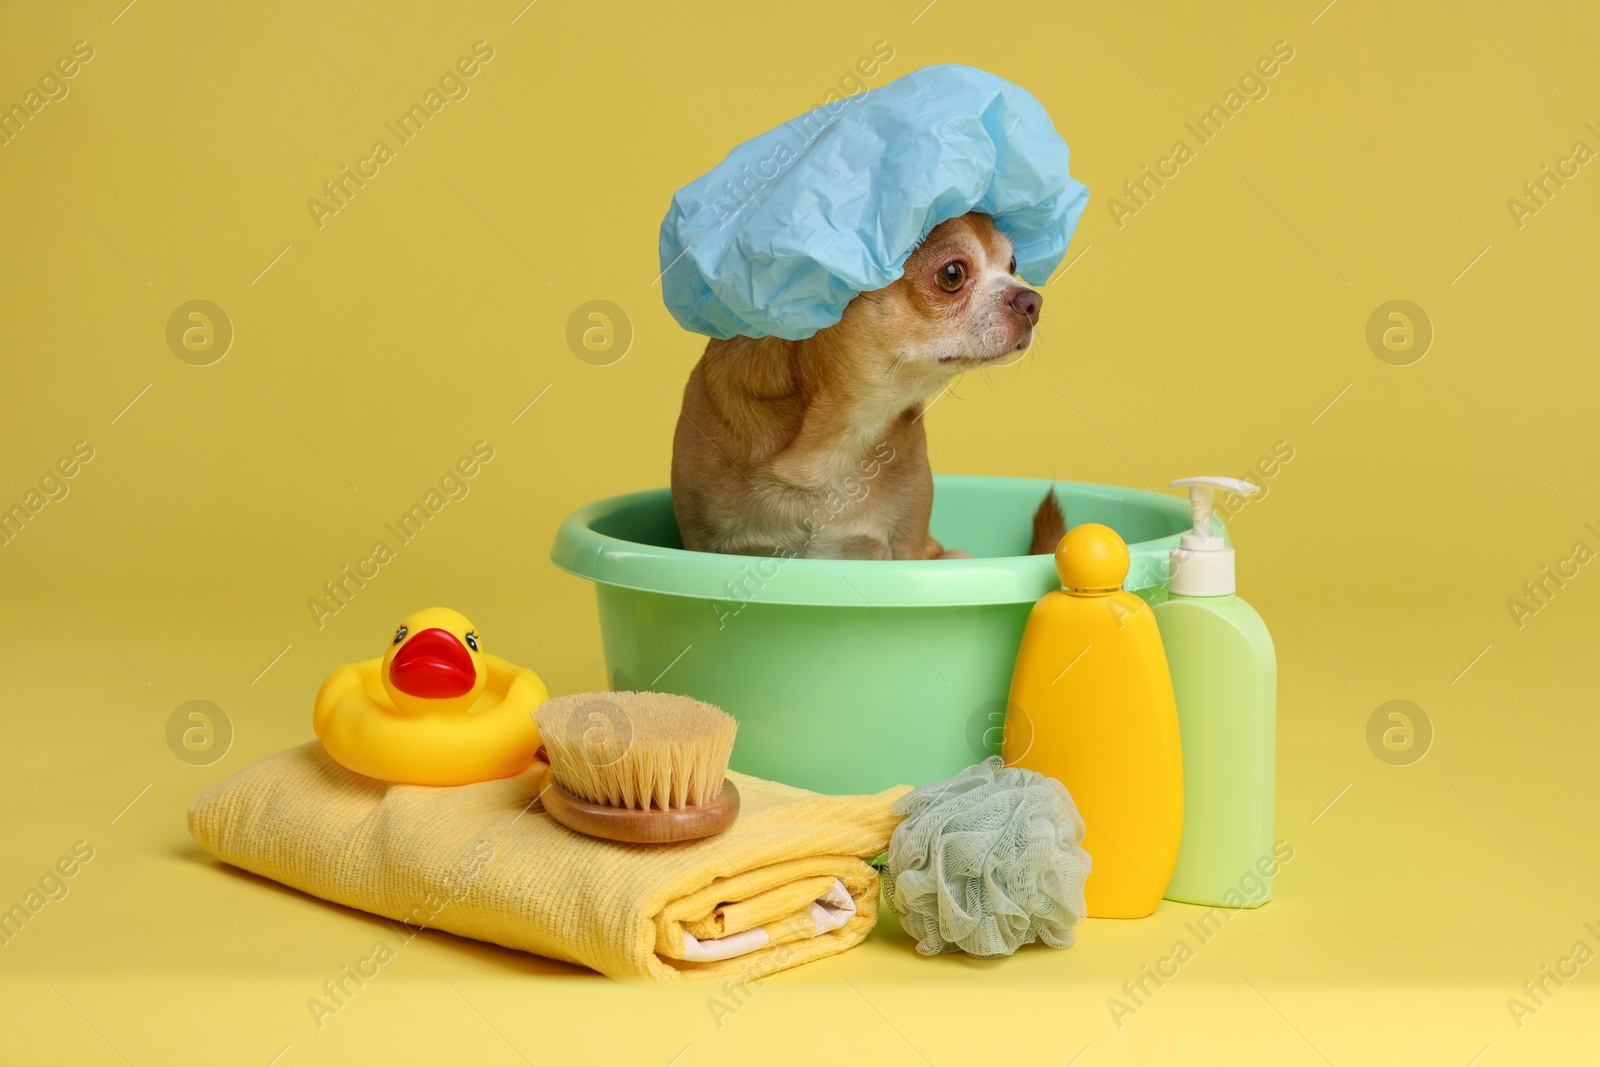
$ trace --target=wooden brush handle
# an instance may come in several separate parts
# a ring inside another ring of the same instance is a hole
[[[708,804],[678,809],[641,811],[615,808],[591,802],[575,796],[560,786],[551,775],[547,780],[542,797],[543,808],[553,819],[572,830],[589,836],[627,843],[657,844],[700,839],[721,833],[734,823],[740,808],[739,792],[731,781],[725,778],[721,792]]]

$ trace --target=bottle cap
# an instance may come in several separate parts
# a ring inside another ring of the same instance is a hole
[[[1130,567],[1130,553],[1123,539],[1109,527],[1094,523],[1085,523],[1074,527],[1062,538],[1055,552],[1056,568],[1063,587],[1070,593],[1085,595],[1105,595],[1121,589]]]
[[[1171,487],[1188,487],[1191,507],[1192,529],[1182,535],[1179,545],[1171,550],[1169,589],[1172,594],[1187,596],[1221,596],[1235,592],[1235,553],[1213,529],[1214,494],[1217,489],[1246,497],[1256,492],[1258,487],[1244,480],[1217,476],[1197,476],[1171,481]]]

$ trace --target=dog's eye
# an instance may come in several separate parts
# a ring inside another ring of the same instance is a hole
[[[1015,256],[1013,255],[1010,260],[1007,272],[1015,276],[1017,268],[1017,262]]]
[[[959,261],[952,261],[940,269],[936,275],[936,283],[944,292],[953,293],[961,289],[966,278],[966,270],[964,264]]]

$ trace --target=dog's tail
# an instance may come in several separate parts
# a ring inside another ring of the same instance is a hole
[[[1033,532],[1029,554],[1053,554],[1066,532],[1066,519],[1052,487],[1033,516]]]

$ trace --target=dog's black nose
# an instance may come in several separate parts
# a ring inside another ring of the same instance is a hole
[[[1027,319],[1030,324],[1037,324],[1042,306],[1042,296],[1035,291],[1022,287],[1018,287],[1013,290],[1010,301],[1010,305],[1015,312]]]

